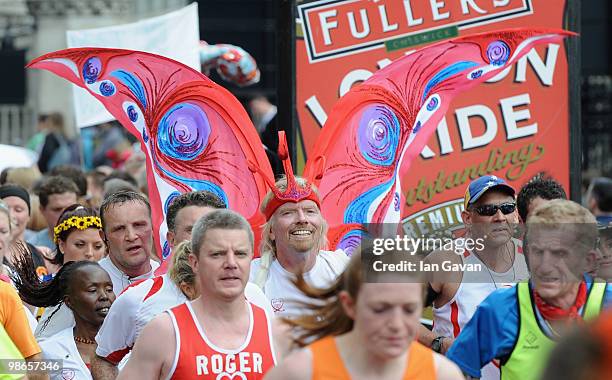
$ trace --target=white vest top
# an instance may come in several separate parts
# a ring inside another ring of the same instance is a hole
[[[294,274],[289,272],[282,267],[276,258],[271,264],[267,280],[263,288],[265,294],[269,300],[276,317],[283,317],[287,318],[299,316],[303,314],[300,301],[304,301],[308,302],[310,299],[297,289],[293,282],[295,278]],[[350,259],[341,249],[336,251],[320,251],[317,256],[315,264],[312,269],[304,274],[304,278],[308,284],[316,288],[324,288],[330,286],[344,270]],[[250,280],[253,282],[260,268],[259,259],[254,259],[251,265]]]

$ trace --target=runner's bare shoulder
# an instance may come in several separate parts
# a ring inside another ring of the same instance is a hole
[[[312,353],[307,347],[293,352],[282,361],[275,367],[270,370],[265,376],[264,380],[284,380],[288,379],[297,380],[308,380],[312,379],[312,364],[313,360]]]
[[[434,363],[435,363],[437,379],[452,380],[464,380],[465,378],[457,365],[442,355],[434,352]]]
[[[449,264],[463,264],[463,256],[452,250],[447,250],[441,249],[439,250],[434,250],[424,258],[423,263],[431,265],[427,268],[431,269],[429,273],[430,283],[460,283],[462,279],[462,272],[448,271],[443,269],[449,267]]]
[[[176,348],[176,340],[174,334],[172,321],[170,315],[166,313],[162,313],[149,322],[145,327],[137,339],[130,358],[125,366],[117,378],[117,380],[124,380],[138,378],[145,378],[149,379],[160,378],[166,378],[172,364]],[[159,345],[163,341],[163,347]]]

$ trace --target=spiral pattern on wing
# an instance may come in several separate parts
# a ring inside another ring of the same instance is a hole
[[[82,72],[83,78],[87,84],[92,84],[96,82],[102,70],[102,65],[101,60],[97,57],[91,57],[85,61],[85,64],[83,65]]]
[[[399,142],[400,128],[400,124],[398,119],[394,112],[388,107],[380,105],[370,106],[363,111],[359,124],[358,133],[358,145],[363,156],[371,163],[377,165],[389,166],[393,163]]]
[[[157,136],[159,150],[165,155],[177,160],[187,161],[191,160],[198,156],[207,146],[209,137],[211,133],[211,127],[205,113],[200,107],[187,103],[178,103],[165,113],[158,125]]]
[[[499,40],[492,42],[488,45],[486,54],[489,61],[491,65],[500,66],[506,63],[510,56],[510,47],[504,41]]]
[[[113,95],[115,92],[115,88],[114,84],[110,81],[104,81],[100,84],[99,88],[100,92],[102,95],[107,97]]]
[[[473,79],[477,79],[481,77],[483,72],[482,68],[471,73],[471,78]]]
[[[351,256],[357,250],[360,245],[362,240],[363,232],[358,230],[352,230],[345,234],[341,239],[336,248],[343,250],[347,256]]]
[[[439,102],[438,98],[434,96],[435,97],[432,97],[426,106],[427,111],[431,111],[430,112],[434,110],[438,107]]]
[[[138,119],[138,113],[133,105],[131,105],[127,107],[127,114],[129,118],[132,122],[136,122]]]

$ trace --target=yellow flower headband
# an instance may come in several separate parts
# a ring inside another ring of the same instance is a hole
[[[88,228],[94,227],[102,229],[102,225],[100,217],[95,216],[87,216],[83,217],[79,216],[72,216],[54,227],[54,242],[57,243],[60,234],[65,231],[75,228],[80,230],[84,230]]]

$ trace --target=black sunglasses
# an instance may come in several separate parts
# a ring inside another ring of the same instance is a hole
[[[516,203],[503,203],[498,205],[489,204],[473,207],[475,212],[482,216],[492,216],[496,214],[498,210],[501,210],[502,214],[507,215],[513,213],[516,209]]]

